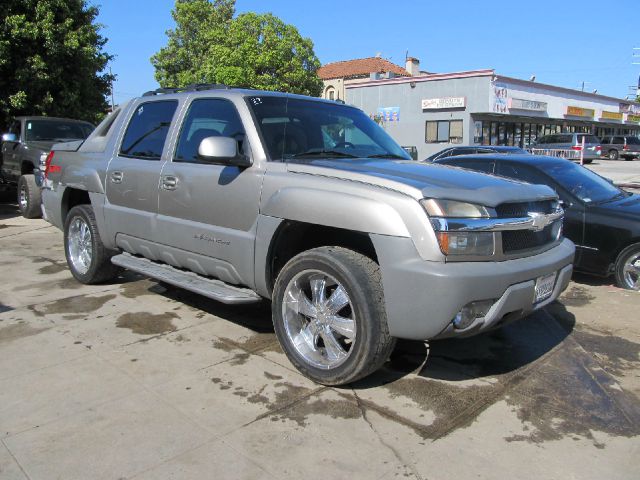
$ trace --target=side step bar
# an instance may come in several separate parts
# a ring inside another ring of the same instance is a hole
[[[119,266],[148,276],[167,283],[193,292],[226,304],[242,304],[258,302],[262,299],[257,293],[250,289],[229,285],[222,281],[201,276],[195,273],[181,270],[166,264],[154,262],[148,259],[134,256],[124,252],[111,258],[112,263]]]

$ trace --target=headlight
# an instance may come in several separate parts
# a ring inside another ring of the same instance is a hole
[[[494,234],[491,232],[436,232],[436,236],[438,240],[441,251],[446,255],[490,256],[494,254]]]
[[[494,236],[493,232],[450,231],[445,227],[441,230],[434,226],[441,251],[446,255],[489,256],[494,255]],[[473,219],[486,218],[490,217],[487,209],[483,206],[470,203],[451,200],[433,199],[422,199],[421,204],[431,218],[440,219],[454,218],[461,219],[469,218]]]
[[[437,217],[478,218],[489,218],[489,214],[487,210],[484,206],[463,202],[450,200],[432,199],[422,199],[421,203],[423,207],[431,217]]]

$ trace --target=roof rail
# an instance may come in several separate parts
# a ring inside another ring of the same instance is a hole
[[[158,88],[158,89],[145,92],[142,96],[144,97],[164,94],[168,94],[184,92],[197,91],[207,90],[224,89],[229,89],[228,85],[220,84],[215,84],[199,83],[197,84],[191,84],[184,87],[174,87]]]

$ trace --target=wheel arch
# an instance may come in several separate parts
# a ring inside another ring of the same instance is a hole
[[[337,246],[349,249],[359,253],[371,259],[377,263],[378,259],[376,251],[369,234],[364,232],[292,220],[283,220],[278,226],[271,238],[265,263],[264,280],[268,295],[271,296],[277,276],[286,263],[295,256],[304,251],[323,246]]]

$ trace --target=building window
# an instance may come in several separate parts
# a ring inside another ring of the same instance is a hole
[[[336,91],[334,87],[333,86],[329,86],[325,91],[325,93],[324,98],[332,100],[335,100],[336,98]]]
[[[426,121],[425,140],[426,143],[444,143],[461,144],[463,140],[463,120],[453,120],[449,121]]]

